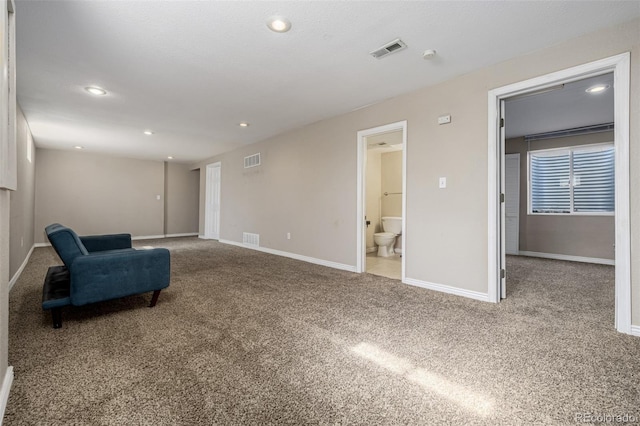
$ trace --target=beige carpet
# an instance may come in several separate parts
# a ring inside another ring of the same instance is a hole
[[[53,330],[49,315],[41,310],[41,284],[48,266],[60,263],[51,248],[38,248],[10,295],[10,365],[14,366],[15,378],[4,420],[6,424],[80,425],[311,424],[575,424],[576,415],[633,415],[640,423],[640,338],[619,334],[614,330],[613,267],[524,258],[509,258],[509,298],[498,305],[485,303],[408,286],[386,278],[365,274],[359,275],[204,240],[183,238],[140,242],[172,249],[172,281],[155,308],[147,308],[150,294],[63,311],[63,329]]]

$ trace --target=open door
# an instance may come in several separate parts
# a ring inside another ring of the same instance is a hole
[[[519,231],[520,209],[520,153],[513,154],[505,154],[505,227],[506,241],[505,250],[507,255],[519,255]]]

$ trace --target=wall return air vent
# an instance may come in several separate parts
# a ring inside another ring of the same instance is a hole
[[[243,244],[249,246],[259,247],[260,246],[259,239],[259,234],[243,232]]]
[[[394,52],[396,52],[404,49],[408,46],[400,39],[396,39],[369,53],[375,58],[379,59],[388,55]]]
[[[245,157],[244,158],[244,169],[258,166],[261,164],[261,160],[260,153],[258,153]]]

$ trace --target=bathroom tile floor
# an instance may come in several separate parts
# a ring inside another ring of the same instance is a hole
[[[378,257],[376,252],[366,254],[366,272],[371,274],[383,276],[394,279],[401,280],[401,268],[402,263],[400,255],[395,254],[395,255],[388,257]]]

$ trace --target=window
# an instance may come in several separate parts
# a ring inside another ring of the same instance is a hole
[[[529,214],[613,214],[615,202],[615,178],[614,174],[615,158],[614,144],[605,144],[536,151],[529,152]]]

